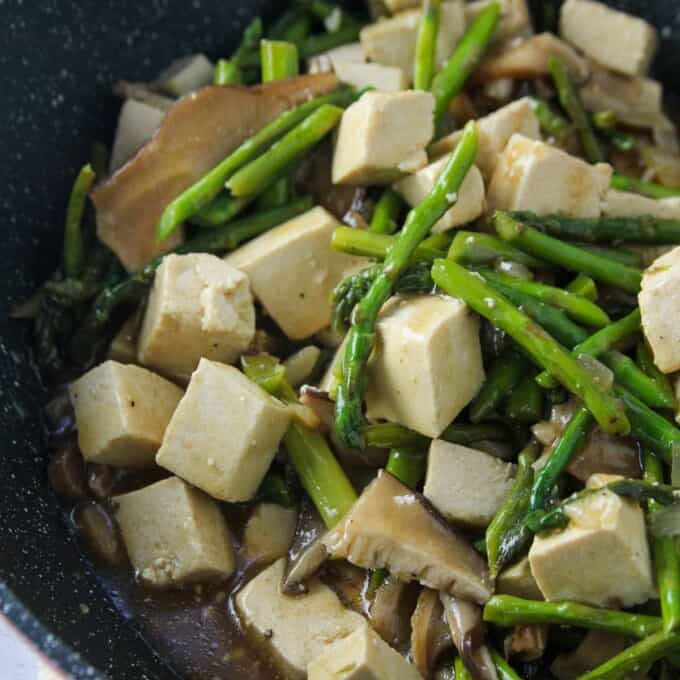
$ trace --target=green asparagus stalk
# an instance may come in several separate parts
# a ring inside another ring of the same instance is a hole
[[[616,125],[617,119],[615,112],[608,110],[603,110],[592,113],[592,119],[593,125],[599,130],[610,129]]]
[[[263,82],[270,82],[295,77],[298,73],[299,60],[298,56],[297,47],[293,44],[285,41],[263,40],[260,42],[262,77]]]
[[[535,374],[531,371],[523,377],[506,399],[503,409],[503,416],[514,423],[524,425],[533,425],[542,419],[544,410],[544,404],[545,398],[544,393],[535,382]]]
[[[680,633],[672,633],[658,632],[635,644],[626,648],[619,654],[593,670],[581,676],[579,680],[623,680],[631,674],[648,667],[658,660],[672,652],[676,652],[680,647]]]
[[[288,508],[294,507],[296,503],[296,499],[290,487],[283,476],[277,472],[270,470],[260,485],[256,497],[260,502],[274,503]]]
[[[680,624],[680,565],[674,539],[669,537],[651,537],[653,554],[665,631],[669,632],[675,630]],[[643,458],[644,480],[652,484],[664,484],[663,466],[658,459],[652,452],[644,451]],[[650,515],[656,512],[662,507],[657,501],[651,500],[647,503]]]
[[[172,201],[163,212],[157,228],[158,240],[164,240],[183,222],[194,216],[221,193],[228,178],[255,158],[267,147],[287,133],[314,112],[324,105],[347,105],[352,97],[351,89],[343,89],[329,95],[318,97],[283,113],[273,121],[257,132],[202,178]]]
[[[642,258],[639,254],[632,251],[616,248],[590,244],[586,243],[581,243],[575,242],[574,245],[593,254],[609,259],[634,268],[640,268],[642,262]]]
[[[472,121],[466,126],[460,141],[430,194],[414,209],[409,213],[405,225],[383,264],[383,270],[373,283],[368,293],[356,307],[353,316],[353,323],[348,335],[342,366],[342,379],[338,385],[335,422],[338,435],[345,444],[361,450],[365,444],[361,430],[364,418],[362,410],[366,379],[365,366],[373,347],[375,325],[379,311],[391,294],[400,276],[408,266],[412,256],[418,245],[427,235],[432,227],[450,207],[477,154],[477,129]]]
[[[491,649],[491,654],[495,665],[499,680],[521,680],[520,676],[496,650]]]
[[[485,542],[490,573],[495,578],[504,566],[514,560],[522,548],[526,547],[531,539],[531,533],[525,528],[520,526],[522,517],[528,508],[534,477],[533,464],[539,456],[541,447],[534,439],[518,456],[517,469],[512,489],[506,497],[486,531]]]
[[[242,68],[259,66],[259,45],[264,33],[263,23],[261,18],[255,17],[246,28],[243,33],[241,42],[237,50],[232,56],[231,60],[237,67]]]
[[[78,278],[82,271],[84,260],[84,240],[82,230],[82,221],[89,192],[96,180],[96,176],[91,165],[87,164],[80,171],[73,186],[67,206],[64,237],[64,249],[63,262],[64,274],[66,278]]]
[[[494,361],[487,374],[486,379],[479,392],[469,407],[469,416],[472,423],[478,423],[488,419],[494,415],[502,402],[512,391],[529,369],[528,362],[520,355],[515,352],[511,351],[502,355]]]
[[[466,667],[461,656],[455,657],[454,664],[455,680],[473,680],[472,676]]]
[[[393,235],[374,233],[370,231],[346,227],[337,227],[334,231],[331,244],[334,249],[343,253],[384,260],[397,241],[399,235]],[[411,258],[411,262],[423,261],[431,263],[437,258],[445,256],[445,248],[449,241],[445,234],[439,234],[434,240],[428,239],[417,246]]]
[[[606,313],[599,307],[585,298],[581,297],[562,289],[536,282],[523,280],[501,273],[483,269],[482,275],[492,283],[496,282],[529,295],[563,310],[574,320],[589,326],[603,327],[609,324],[610,320]]]
[[[311,35],[307,37],[298,44],[298,49],[300,58],[305,59],[327,52],[332,49],[358,41],[361,25],[343,13],[338,30],[315,35]]]
[[[218,86],[237,85],[242,84],[242,75],[240,69],[232,61],[225,59],[219,59],[214,70],[213,84]]]
[[[533,624],[551,624],[563,626],[571,626],[596,630],[602,630],[636,638],[645,638],[662,630],[663,623],[661,618],[657,617],[599,608],[566,601],[547,602],[528,600],[507,595],[495,595],[487,603],[484,609],[484,621],[505,627]]]
[[[657,390],[671,406],[669,408],[676,409],[676,402],[675,393],[669,378],[656,367],[651,350],[646,340],[641,339],[637,346],[636,355],[637,363],[640,368],[655,384]]]
[[[594,278],[634,294],[639,293],[642,275],[640,271],[587,252],[570,244],[565,243],[543,233],[525,223],[515,220],[506,212],[497,212],[494,217],[494,224],[499,235],[503,239],[535,256],[575,272],[588,274]]]
[[[589,243],[604,244],[636,243],[651,245],[671,245],[680,244],[680,220],[662,219],[651,216],[619,217],[606,217],[593,219],[568,217],[560,215],[540,216],[525,212],[509,213],[513,218],[543,231],[552,236],[562,239]]]
[[[433,79],[431,89],[435,99],[435,128],[440,131],[443,116],[452,100],[462,89],[484,54],[494,34],[500,18],[500,8],[497,2],[493,2],[484,8],[470,25],[451,56],[440,72]]]
[[[436,58],[438,34],[440,28],[441,0],[424,0],[421,15],[417,38],[414,71],[414,89],[429,91],[436,69]]]
[[[568,284],[566,290],[577,295],[579,295],[588,299],[592,302],[596,302],[599,294],[594,280],[584,274],[578,274],[576,278]]]
[[[637,141],[634,135],[615,127],[602,130],[602,134],[610,144],[611,146],[620,151],[625,152],[633,151],[637,146]]]
[[[368,231],[372,233],[392,235],[398,230],[399,226],[398,220],[403,208],[404,203],[400,196],[393,190],[389,188],[384,191],[376,204]]]
[[[564,137],[569,129],[570,125],[568,121],[562,116],[554,111],[546,101],[535,97],[530,97],[529,102],[532,109],[538,120],[541,129],[547,137],[551,137],[560,142]]]
[[[556,443],[545,464],[537,474],[531,493],[530,511],[540,510],[545,507],[559,479],[575,456],[583,446],[593,424],[593,418],[590,412],[585,408],[581,407],[572,417],[564,431]]]
[[[427,460],[427,456],[422,450],[409,448],[395,448],[391,450],[386,467],[386,471],[390,473],[411,489],[415,489],[424,477],[425,475]]]
[[[530,268],[540,270],[553,269],[554,267],[510,245],[497,237],[483,233],[464,231],[458,231],[455,236],[448,252],[448,257],[459,264],[470,265],[492,265],[497,262],[504,261],[518,263]]]
[[[660,199],[676,197],[680,197],[680,188],[669,187],[656,183],[643,181],[635,178],[619,174],[614,174],[611,181],[612,188],[620,191],[636,193],[654,199]]]
[[[223,192],[195,214],[188,219],[193,225],[202,227],[213,228],[225,225],[245,210],[251,203],[253,199],[247,199],[235,198],[226,192]]]
[[[579,93],[571,79],[566,64],[560,58],[553,56],[548,60],[548,66],[554,82],[560,102],[574,124],[578,133],[586,156],[591,163],[605,162],[605,157],[595,134],[591,126],[590,120],[581,100]]]
[[[455,297],[460,297],[473,309],[509,335],[524,348],[536,363],[549,371],[568,389],[581,398],[604,430],[612,434],[627,434],[630,430],[630,424],[624,412],[621,402],[609,394],[601,392],[590,373],[555,340],[525,314],[513,306],[505,297],[498,293],[478,275],[471,273],[449,260],[436,260],[432,272],[435,283],[447,293]]]
[[[323,435],[298,423],[294,422],[284,437],[284,443],[289,459],[301,482],[328,528],[335,526],[352,506],[357,499],[357,495],[351,483],[329,447]],[[299,403],[295,392],[284,377],[278,378],[280,373],[278,360],[272,356],[259,354],[255,356],[243,356],[242,361],[244,373],[263,387],[272,389],[273,395],[287,403]],[[274,381],[270,382],[267,378],[267,372],[274,375]]]

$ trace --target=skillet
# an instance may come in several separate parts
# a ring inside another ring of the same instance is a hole
[[[283,3],[272,0],[212,1],[148,0],[142,3],[129,0],[0,0],[0,221],[0,543],[0,610],[58,665],[74,678],[161,679],[177,677],[165,662],[143,640],[132,623],[115,606],[75,546],[56,499],[48,487],[46,476],[47,450],[42,411],[47,395],[31,359],[29,327],[7,318],[13,304],[23,299],[55,269],[61,248],[61,222],[72,178],[88,156],[92,139],[110,142],[119,106],[110,91],[115,79],[148,80],[179,55],[201,51],[215,57],[229,52],[247,21],[257,14],[270,18]],[[674,0],[621,0],[607,3],[647,18],[661,30],[662,44],[655,72],[668,88],[680,93],[680,4]]]

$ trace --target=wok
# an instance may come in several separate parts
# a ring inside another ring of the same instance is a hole
[[[231,1],[127,0],[4,0],[0,5],[0,146],[2,157],[0,207],[0,610],[58,665],[75,678],[160,679],[176,677],[166,663],[142,640],[134,625],[119,612],[76,547],[46,478],[47,447],[41,415],[47,394],[31,360],[29,327],[7,318],[12,305],[25,297],[55,269],[60,255],[63,214],[73,176],[89,156],[91,140],[111,141],[119,106],[110,89],[115,79],[146,80],[179,55],[202,50],[213,56],[228,54],[248,19],[257,14],[269,17],[285,3],[262,0]],[[676,1],[622,0],[608,3],[646,17],[661,29],[662,45],[655,71],[670,89],[680,90],[680,6]]]

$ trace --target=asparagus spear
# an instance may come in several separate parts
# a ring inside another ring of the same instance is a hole
[[[197,226],[212,228],[218,227],[226,224],[246,209],[251,203],[253,199],[247,199],[235,198],[226,192],[223,192],[195,214],[189,218],[190,222]]]
[[[82,231],[82,221],[88,194],[94,183],[96,176],[91,165],[87,164],[80,171],[73,186],[67,206],[65,226],[64,241],[63,270],[66,278],[78,278],[82,271],[84,259],[84,241]]]
[[[668,632],[675,630],[680,624],[680,565],[674,539],[667,537],[651,537],[652,548],[660,598],[664,630]],[[646,451],[642,455],[645,481],[654,484],[664,484],[663,466],[658,459],[652,452]],[[657,512],[662,505],[651,499],[648,503],[648,510],[650,514]]]
[[[388,449],[401,448],[423,449],[429,446],[430,439],[411,430],[395,423],[382,423],[364,427],[364,435],[368,447]],[[498,423],[478,424],[453,423],[439,437],[446,441],[463,445],[471,445],[481,441],[506,441],[509,435],[507,428]]]
[[[293,43],[277,40],[262,40],[260,44],[262,71],[262,78],[263,82],[268,82],[290,78],[298,75],[298,69],[299,61],[297,48]]]
[[[495,665],[499,680],[521,680],[520,676],[496,650],[491,649],[491,654]]]
[[[593,670],[581,676],[579,680],[619,680],[630,676],[629,674],[650,666],[655,662],[680,648],[680,633],[672,633],[658,632],[635,644],[626,648],[619,654]]]
[[[502,355],[494,361],[487,374],[486,379],[479,392],[470,405],[469,410],[470,420],[474,423],[478,423],[492,417],[501,403],[519,382],[527,372],[529,367],[524,358],[512,350]]]
[[[579,295],[588,299],[592,302],[596,302],[598,298],[598,293],[597,286],[594,280],[584,274],[578,274],[576,278],[567,285],[566,290],[577,295]]]
[[[574,124],[579,135],[586,156],[591,163],[605,162],[605,157],[595,134],[591,126],[589,118],[579,94],[571,79],[566,64],[558,57],[552,56],[547,63],[554,82],[560,102]]]
[[[446,293],[461,298],[473,309],[509,335],[524,348],[536,363],[549,371],[567,388],[582,399],[605,431],[614,434],[627,434],[631,429],[620,402],[611,395],[601,392],[590,373],[576,360],[551,336],[522,312],[516,308],[502,295],[498,293],[478,275],[471,273],[449,260],[435,260],[432,272],[433,279]]]
[[[372,350],[374,339],[374,328],[380,309],[393,292],[395,284],[408,265],[417,246],[427,235],[432,227],[450,207],[477,154],[477,130],[473,121],[465,127],[461,140],[429,195],[407,217],[405,225],[383,264],[383,270],[375,280],[366,296],[357,305],[353,314],[353,322],[347,340],[345,354],[342,364],[342,379],[338,385],[335,422],[338,435],[345,444],[360,449],[365,445],[361,430],[363,419],[362,407],[365,388],[365,365]]]
[[[441,0],[424,0],[417,37],[414,70],[414,88],[418,90],[430,90],[436,67],[436,60],[437,40],[440,26]]]
[[[386,467],[386,471],[390,473],[411,489],[415,489],[425,475],[427,459],[426,455],[422,450],[410,448],[393,448],[390,453]]]
[[[159,240],[164,240],[183,222],[196,214],[222,192],[225,182],[235,172],[258,156],[267,146],[287,133],[312,113],[327,104],[342,106],[348,104],[352,97],[351,89],[343,89],[331,94],[316,98],[285,112],[253,135],[202,178],[172,201],[165,209],[158,225],[157,232]]]
[[[461,657],[457,656],[454,661],[455,680],[473,680],[472,676],[466,667]]]
[[[616,114],[612,111],[601,111],[593,114],[591,118],[593,124],[614,148],[626,152],[633,150],[636,145],[635,137],[627,132],[621,130],[616,127],[617,119]]]
[[[559,142],[563,139],[569,128],[569,122],[562,116],[554,111],[546,101],[536,97],[529,97],[529,103],[539,123],[541,129],[548,137],[552,137]]]
[[[309,33],[311,29],[311,20],[306,7],[295,6],[282,14],[271,26],[268,31],[268,38],[272,40],[280,40],[288,42],[296,42],[295,37],[302,38],[306,37]],[[306,27],[305,31],[300,27]]]
[[[669,187],[653,182],[648,182],[631,177],[619,174],[614,174],[611,181],[612,188],[620,191],[636,193],[654,199],[662,199],[680,196],[680,188]]]
[[[539,217],[534,214],[525,212],[509,213],[515,219],[537,228],[555,237],[568,240],[602,244],[636,243],[652,245],[671,245],[680,244],[680,220],[662,219],[650,216],[628,217],[606,217],[593,219],[568,217],[559,215]]]
[[[335,526],[352,506],[357,498],[354,488],[321,434],[294,422],[284,437],[284,444],[291,463],[304,487],[328,528]],[[260,354],[255,356],[243,356],[242,361],[245,374],[266,389],[271,389],[273,395],[287,403],[295,404],[299,403],[295,392],[283,375],[279,380],[279,363],[277,359],[269,355]],[[273,374],[275,378],[273,382],[267,378]]]
[[[503,409],[503,416],[512,422],[521,425],[533,425],[542,419],[544,410],[544,394],[535,381],[535,373],[531,370],[527,375],[523,376],[521,380],[507,397]]]
[[[593,417],[586,408],[581,407],[572,417],[564,431],[556,443],[546,463],[537,474],[532,490],[529,508],[531,511],[543,509],[547,503],[559,479],[568,466],[585,442],[593,423]]]
[[[518,456],[517,469],[512,489],[503,502],[486,531],[485,542],[490,573],[495,578],[504,566],[514,560],[522,549],[527,546],[531,538],[531,533],[522,524],[521,520],[528,507],[534,476],[533,464],[537,459],[540,453],[540,445],[533,439],[529,444]]]
[[[482,233],[465,231],[458,231],[455,236],[448,252],[448,258],[465,265],[491,265],[500,261],[514,262],[530,268],[539,270],[552,269],[552,265],[546,263],[492,235]]]
[[[289,485],[281,474],[270,469],[261,484],[257,492],[256,498],[262,502],[273,503],[286,507],[294,507],[296,503],[296,499]]]
[[[497,212],[493,218],[496,229],[501,238],[533,255],[575,272],[588,274],[594,278],[634,294],[639,293],[642,275],[640,271],[590,253],[572,245],[565,243],[543,233],[525,223],[518,221],[505,212]]]
[[[574,320],[589,326],[604,327],[610,323],[609,318],[602,309],[585,298],[581,297],[562,289],[531,281],[524,280],[497,272],[483,269],[482,275],[492,283],[497,282],[524,293],[562,309]]]
[[[389,188],[384,191],[376,204],[369,228],[369,232],[380,234],[392,234],[397,231],[399,226],[398,221],[399,215],[401,214],[404,203],[400,196],[393,190]]]
[[[340,252],[383,260],[385,259],[397,241],[399,235],[393,235],[374,233],[370,231],[346,227],[337,227],[334,231],[331,244],[334,249]],[[436,258],[445,256],[446,248],[449,242],[447,235],[439,234],[423,242],[419,243],[412,255],[411,262],[422,261],[431,263]]]
[[[641,256],[637,253],[623,249],[592,244],[575,242],[574,245],[589,252],[634,268],[640,268],[642,261]]]
[[[243,33],[241,42],[235,53],[233,54],[231,59],[234,64],[240,68],[256,66],[259,66],[257,53],[259,49],[259,44],[263,36],[264,31],[262,19],[256,16],[245,29]],[[256,54],[256,62],[252,63],[251,55]]]
[[[636,638],[643,638],[661,631],[663,623],[661,618],[657,617],[598,608],[567,601],[547,602],[528,600],[507,595],[494,595],[486,604],[484,610],[484,621],[505,627],[532,624],[550,624],[578,627],[597,630],[603,630]]]
[[[636,355],[637,363],[641,370],[654,382],[659,394],[664,396],[665,400],[671,404],[670,408],[676,409],[676,402],[674,390],[669,378],[656,367],[651,350],[646,340],[641,339],[637,346]]]
[[[298,47],[300,58],[305,59],[321,54],[340,46],[352,43],[357,41],[361,27],[360,24],[343,12],[341,18],[340,25],[336,31],[309,36],[299,42]]]
[[[448,108],[451,101],[462,89],[484,54],[495,32],[500,16],[500,8],[497,2],[493,2],[482,10],[470,25],[455,49],[452,55],[442,69],[433,79],[431,89],[435,99],[435,129],[440,130],[443,116]]]
[[[225,59],[219,59],[215,67],[213,79],[213,84],[219,86],[234,85],[238,85],[242,83],[242,75],[240,70],[232,61]]]

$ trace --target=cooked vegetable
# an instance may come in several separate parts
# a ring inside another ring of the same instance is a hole
[[[668,377],[657,368],[654,362],[651,350],[648,344],[645,340],[640,340],[637,346],[636,357],[638,366],[654,383],[658,395],[666,402],[670,404],[669,408],[674,408],[676,400],[673,387]]]
[[[215,67],[213,82],[214,85],[222,86],[231,85],[240,85],[242,82],[242,77],[239,69],[232,61],[225,59],[220,59],[217,63]]]
[[[369,232],[381,234],[392,234],[399,229],[398,219],[404,204],[400,196],[393,189],[386,189],[376,204],[369,228]]]
[[[478,423],[492,417],[501,403],[519,382],[528,369],[528,362],[520,355],[515,352],[508,352],[494,361],[487,373],[486,379],[480,391],[469,407],[469,418],[474,423]]]
[[[96,176],[92,167],[89,163],[81,169],[73,186],[67,209],[64,239],[64,273],[67,278],[78,278],[81,274],[84,263],[85,252],[84,239],[82,231],[82,221],[88,194],[94,183]]]
[[[270,82],[298,76],[298,55],[296,46],[289,42],[282,41],[262,40],[260,45],[262,68],[262,78],[263,82]]]
[[[542,131],[556,140],[561,141],[569,128],[569,122],[559,114],[554,111],[546,101],[532,96],[529,101],[532,108],[540,124]]]
[[[440,29],[441,0],[426,0],[423,4],[416,46],[416,53],[414,69],[414,89],[430,90],[436,67],[437,45],[438,34]]]
[[[415,489],[425,476],[427,461],[427,457],[422,450],[407,448],[392,448],[389,457],[385,470],[391,474],[411,489]]]
[[[584,274],[580,274],[567,286],[566,290],[575,294],[586,298],[593,302],[597,301],[598,297],[598,293],[597,286],[593,279]]]
[[[680,189],[671,187],[667,187],[661,184],[639,180],[635,178],[619,174],[615,174],[612,178],[612,188],[621,191],[632,192],[655,199],[660,199],[676,197],[680,197]]]
[[[541,270],[551,269],[552,265],[546,263],[492,235],[459,230],[454,238],[448,253],[449,258],[461,264],[478,265],[492,265],[497,262],[510,262]]]
[[[391,235],[346,227],[339,226],[334,230],[332,245],[334,249],[344,253],[384,260],[393,248],[399,238],[399,235]],[[436,257],[442,257],[449,242],[449,238],[443,235],[433,235],[421,241],[414,251],[411,256],[411,262],[425,261],[431,263]]]

